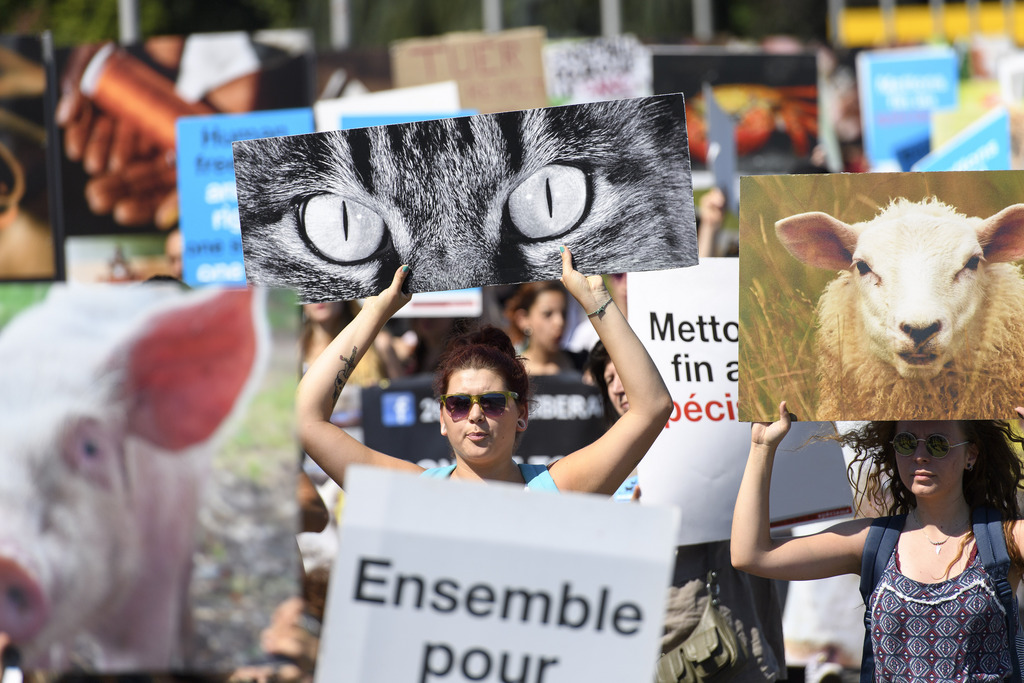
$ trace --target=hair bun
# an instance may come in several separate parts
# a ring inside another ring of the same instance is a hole
[[[515,357],[518,355],[507,333],[495,326],[491,325],[487,325],[465,336],[466,340],[469,344],[477,344],[494,347],[510,357]]]

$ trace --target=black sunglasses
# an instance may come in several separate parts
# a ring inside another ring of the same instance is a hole
[[[509,400],[517,400],[520,396],[514,391],[502,391],[500,392],[490,392],[478,395],[462,394],[450,394],[442,395],[439,400],[441,405],[448,411],[453,420],[459,421],[467,417],[474,403],[479,404],[483,412],[487,416],[495,419],[500,417],[505,411]]]
[[[932,434],[924,438],[919,438],[909,432],[902,432],[895,435],[891,443],[895,451],[902,456],[912,456],[916,450],[919,442],[924,442],[928,454],[935,458],[941,458],[946,456],[952,448],[964,445],[971,442],[967,441],[955,444],[951,444],[946,436],[939,434]]]

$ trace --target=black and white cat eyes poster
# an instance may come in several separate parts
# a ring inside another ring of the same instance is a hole
[[[587,275],[686,267],[697,263],[696,232],[683,100],[680,94],[235,142],[233,147],[246,278],[250,284],[294,289],[305,303],[376,295],[389,284],[399,264],[410,264],[409,292],[418,292],[555,279],[561,275],[560,244],[571,248],[577,269]]]

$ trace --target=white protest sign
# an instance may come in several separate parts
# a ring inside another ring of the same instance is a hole
[[[638,468],[641,502],[646,505],[677,506],[682,518],[677,543],[683,545],[723,540],[730,537],[733,508],[749,450],[750,424],[738,422],[738,258],[702,258],[696,267],[628,274],[629,320],[659,368],[674,400],[673,412],[665,428]],[[852,506],[840,445],[807,440],[826,425],[797,422],[779,449],[774,472],[770,504],[772,525],[776,527],[852,513]]]
[[[674,510],[619,504],[598,496],[525,492],[521,486],[447,481],[367,467],[351,467],[346,474],[346,501],[342,521],[339,553],[332,570],[315,683],[386,681],[390,683],[428,683],[462,681],[522,681],[526,683],[576,683],[583,680],[652,680],[659,649],[678,515]]]
[[[314,104],[314,119],[318,131],[340,130],[342,116],[357,114],[383,114],[431,112],[437,114],[455,114],[461,110],[459,96],[458,84],[454,80],[404,88],[397,88],[358,95],[318,101]]]

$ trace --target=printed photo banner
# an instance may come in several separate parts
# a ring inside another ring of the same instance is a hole
[[[739,420],[737,347],[740,333],[737,314],[738,260],[734,258],[703,258],[697,267],[628,275],[630,322],[655,361],[673,398],[674,408],[666,426],[638,467],[641,504],[676,507],[685,523],[679,527],[678,546],[723,540],[730,537],[733,510],[750,443],[750,425]],[[772,525],[777,527],[853,513],[850,490],[846,480],[841,449],[837,443],[810,438],[829,427],[802,421],[796,424],[781,446],[773,480],[771,500]],[[679,292],[689,292],[691,296],[673,296]]]
[[[420,292],[555,279],[561,276],[560,244],[571,248],[577,269],[589,275],[693,266],[697,261],[694,213],[682,95],[672,95],[236,142],[234,155],[246,276],[250,283],[295,289],[303,303],[348,299],[378,294],[390,283],[399,265],[410,264],[409,292]]]
[[[607,497],[567,493],[559,495],[523,491],[523,487],[497,482],[483,484],[432,479],[365,466],[352,466],[346,474],[346,501],[340,534],[340,551],[332,567],[315,681],[385,681],[407,683],[450,680],[575,682],[653,680],[659,649],[679,515],[671,509],[609,504]]]
[[[86,45],[57,51],[56,60],[61,93],[56,109],[57,140],[55,144],[64,228],[68,280],[82,282],[144,280],[156,275],[181,276],[176,266],[179,207],[176,151],[176,123],[179,118],[310,106],[313,92],[313,35],[303,28],[254,33],[232,32],[153,37],[137,44],[120,46],[113,43]],[[144,255],[136,259],[120,237],[127,237]]]
[[[1024,387],[1024,285],[1019,264],[1024,257],[1024,203],[1024,173],[1011,171],[766,176],[743,178],[740,220],[740,420],[775,420],[779,400],[787,400],[791,410],[804,420],[862,420],[1011,419]]]
[[[5,600],[17,608],[18,619],[4,621],[4,629],[20,647],[24,669],[104,674],[232,671],[261,657],[259,636],[280,604],[299,594],[295,462],[297,447],[291,408],[297,379],[294,369],[298,335],[294,296],[291,292],[210,288],[191,291],[171,282],[135,285],[0,284],[0,439],[5,449],[0,462],[0,566],[4,566]]]
[[[698,188],[709,186],[714,179],[708,171],[707,158],[710,143],[703,86],[710,85],[720,107],[734,120],[738,170],[742,174],[787,173],[801,163],[807,164],[818,138],[818,71],[816,54],[810,52],[799,54],[776,54],[761,52],[738,52],[718,47],[652,46],[653,62],[653,85],[655,94],[681,92],[686,99],[686,115],[692,164]]]
[[[53,143],[53,129],[47,125],[47,114],[52,111],[55,74],[49,34],[41,36],[0,36],[0,281],[50,280],[63,278],[62,265],[56,258],[59,254],[54,245],[59,236],[57,204],[52,192],[53,174],[48,171],[47,150]]]

